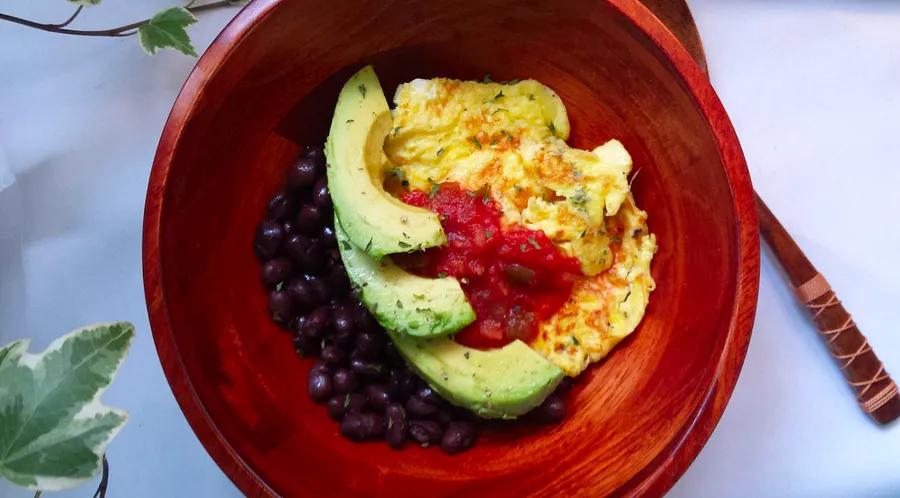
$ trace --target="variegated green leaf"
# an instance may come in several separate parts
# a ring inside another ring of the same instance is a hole
[[[138,29],[138,33],[141,46],[149,54],[154,54],[159,48],[171,48],[179,51],[187,55],[197,56],[186,30],[187,27],[197,22],[197,18],[189,11],[182,7],[173,7],[161,11],[155,15],[145,24]]]
[[[76,330],[56,340],[41,354],[28,354],[28,340],[16,341],[0,349],[0,475],[18,485],[48,491],[72,487],[93,476],[101,469],[101,456],[110,440],[124,425],[128,415],[123,411],[110,408],[100,403],[100,397],[109,385],[124,359],[134,335],[134,326],[126,322],[90,326]]]

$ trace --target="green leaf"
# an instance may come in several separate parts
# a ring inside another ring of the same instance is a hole
[[[68,0],[69,2],[77,5],[86,6],[92,6],[97,5],[99,4],[101,0]]]
[[[126,412],[107,407],[100,402],[100,397],[109,385],[124,359],[134,335],[134,326],[126,322],[90,326],[76,330],[57,339],[41,354],[28,354],[28,340],[15,341],[0,349],[0,475],[18,485],[45,491],[54,491],[75,486],[97,474],[101,468],[101,457],[108,443],[123,426],[127,418]]]
[[[138,29],[139,38],[142,48],[149,54],[153,54],[160,48],[171,48],[179,51],[187,55],[198,56],[191,43],[185,27],[195,24],[198,20],[193,14],[183,7],[173,7],[159,12],[155,15],[145,24]]]

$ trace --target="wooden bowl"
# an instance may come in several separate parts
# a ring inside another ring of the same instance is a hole
[[[230,478],[249,496],[542,496],[661,495],[675,482],[699,451],[718,421],[738,376],[750,337],[758,286],[758,241],[750,180],[734,130],[707,79],[671,33],[640,4],[632,0],[545,2],[519,0],[343,2],[257,0],[244,9],[214,42],[186,82],[163,132],[149,184],[144,227],[144,270],[147,302],[157,350],[175,395],[199,439]],[[294,354],[289,337],[270,323],[252,244],[254,229],[301,144],[323,141],[340,84],[364,63],[373,63],[389,95],[398,82],[437,75],[471,79],[535,78],[556,89],[569,108],[574,146],[591,147],[615,136],[625,143],[640,171],[633,188],[660,246],[652,268],[658,285],[640,328],[604,361],[587,371],[569,403],[569,418],[562,425],[485,435],[472,450],[451,457],[434,448],[409,447],[397,453],[382,443],[357,444],[343,439],[324,408],[309,401],[305,385],[310,361]]]

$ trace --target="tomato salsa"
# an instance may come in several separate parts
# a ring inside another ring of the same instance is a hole
[[[543,232],[520,227],[502,229],[501,224],[501,210],[487,192],[472,192],[451,182],[433,186],[430,192],[415,190],[404,192],[400,198],[408,204],[429,209],[438,214],[448,240],[447,245],[420,252],[393,256],[396,262],[409,271],[423,276],[434,277],[452,276],[458,279],[477,316],[476,320],[456,334],[455,340],[467,346],[484,349],[500,347],[518,338],[528,343],[536,336],[540,322],[552,316],[569,298],[575,278],[581,274],[577,259],[563,255]]]

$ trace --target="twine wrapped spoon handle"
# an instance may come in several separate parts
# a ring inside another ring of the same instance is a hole
[[[825,279],[809,261],[785,229],[757,194],[756,199],[760,230],[764,239],[776,257],[793,288],[798,301],[806,307],[848,383],[855,392],[860,408],[879,424],[886,424],[900,417],[900,396],[898,388],[873,350],[870,345]]]

